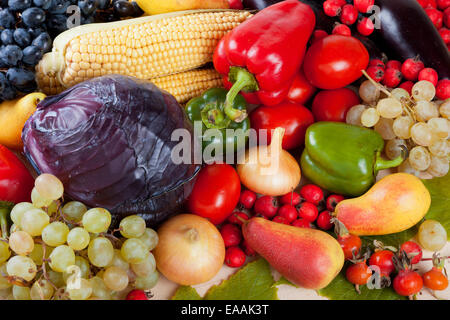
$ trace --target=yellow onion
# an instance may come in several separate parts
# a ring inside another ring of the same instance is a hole
[[[273,196],[280,196],[289,193],[297,187],[301,178],[301,171],[298,163],[293,156],[282,148],[282,140],[285,129],[277,126],[272,136],[271,143],[269,146],[263,145],[250,148],[245,155],[244,161],[240,161],[237,167],[237,171],[242,184],[256,193]]]
[[[214,277],[222,267],[225,256],[225,246],[221,235],[216,227],[206,219],[196,215],[190,214],[182,214],[174,217],[165,222],[158,230],[159,241],[153,253],[155,258],[158,270],[168,279],[181,285],[192,285],[202,283],[208,281]]]

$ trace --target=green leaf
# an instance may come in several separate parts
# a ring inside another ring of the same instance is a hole
[[[319,295],[326,297],[332,300],[406,300],[407,298],[399,295],[391,288],[378,289],[370,290],[365,286],[360,286],[361,295],[357,293],[354,285],[347,281],[342,271],[328,286],[324,288],[317,291]]]
[[[279,280],[272,285],[275,286],[275,287],[281,285],[288,285],[299,288],[299,287],[288,280],[283,276],[281,276]]]
[[[450,172],[445,176],[440,178],[436,178],[428,180],[422,180],[425,185],[429,191],[432,199],[430,209],[424,219],[433,219],[439,221],[443,225],[447,232],[448,239],[450,240],[450,214],[447,213],[450,207]]]
[[[195,289],[189,286],[180,286],[175,293],[171,300],[202,300],[202,298]]]
[[[214,286],[208,290],[204,298],[206,300],[278,300],[277,291],[279,290],[273,286],[274,282],[269,264],[263,259],[259,259],[249,263],[233,275],[228,280],[224,280],[219,286]]]
[[[195,289],[189,286],[180,286],[175,293],[171,300],[259,300],[278,300],[277,292],[278,290],[274,285],[274,281],[269,264],[263,258],[249,263],[234,274],[227,280],[222,281],[220,285],[211,287],[202,299]]]

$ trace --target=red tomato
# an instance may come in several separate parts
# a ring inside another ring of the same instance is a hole
[[[303,65],[304,73],[309,82],[313,85],[322,89],[335,89],[342,88],[360,78],[362,74],[360,70],[365,70],[369,62],[369,55],[367,50],[359,40],[353,37],[340,35],[330,35],[317,41],[311,45],[306,54]]]
[[[191,194],[188,200],[188,207],[190,212],[208,219],[215,225],[219,224],[226,220],[231,214],[238,203],[240,196],[241,186],[239,177],[234,168],[227,164],[212,164],[204,167],[199,173]]]
[[[318,93],[315,97],[312,104],[312,112],[316,121],[328,121],[345,122],[347,113],[350,108],[360,103],[360,100],[358,96],[353,90],[346,88],[341,88],[339,89],[329,90],[325,90]]]
[[[250,115],[250,121],[253,129],[257,130],[261,129],[265,129],[269,130],[267,136],[268,143],[270,143],[272,131],[270,130],[278,127],[283,127],[285,131],[282,144],[283,149],[290,149],[298,147],[304,144],[305,133],[308,126],[314,123],[314,118],[311,112],[302,105],[289,102],[284,102],[275,106],[261,106],[254,110]]]
[[[313,96],[317,89],[309,83],[304,75],[301,69],[297,74],[290,88],[288,93],[287,100],[292,101],[290,102],[301,104],[305,104]]]

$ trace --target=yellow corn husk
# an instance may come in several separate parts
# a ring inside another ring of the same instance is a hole
[[[220,74],[213,69],[199,69],[197,70],[192,70],[167,76],[150,79],[157,87],[166,91],[175,97],[178,102],[182,104],[197,96],[201,95],[205,91],[211,88],[222,86],[222,78]]]
[[[215,47],[220,39],[229,31],[253,15],[247,11],[237,10],[191,10],[143,17],[115,22],[83,25],[66,31],[55,38],[52,51],[46,54],[36,67],[36,79],[41,90],[50,93],[60,91],[59,87],[68,88],[78,83],[91,78],[108,74],[119,74],[133,76],[142,79],[148,79],[164,76],[195,69],[211,61]]]

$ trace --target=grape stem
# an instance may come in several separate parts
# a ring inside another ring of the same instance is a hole
[[[391,92],[390,92],[383,86],[378,83],[368,75],[368,74],[365,70],[361,70],[361,71],[366,78],[376,87],[380,89],[379,90],[383,92],[389,97],[393,96],[392,95]]]
[[[58,287],[50,280],[46,270],[46,264],[48,261],[52,261],[50,259],[46,259],[46,245],[42,240],[41,244],[42,242],[43,251],[42,266],[41,268],[43,273],[43,277],[53,286],[55,290],[58,290]]]

